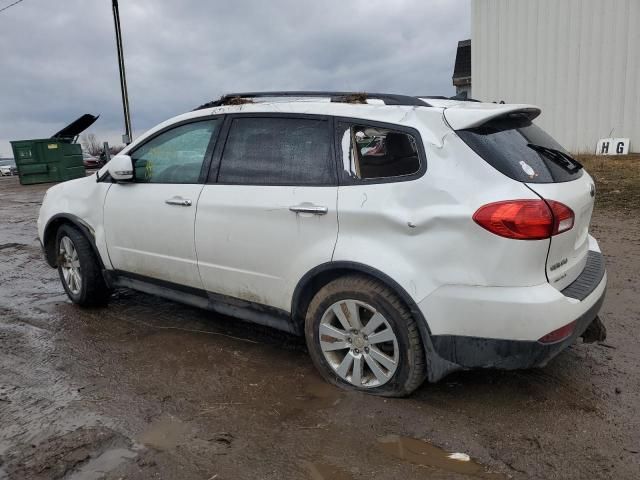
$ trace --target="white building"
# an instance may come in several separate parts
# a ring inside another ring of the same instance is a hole
[[[472,0],[472,89],[474,98],[485,101],[504,101],[508,103],[531,103],[541,106],[543,114],[536,121],[569,150],[576,152],[594,152],[598,139],[606,137],[630,137],[630,151],[640,152],[640,0]]]

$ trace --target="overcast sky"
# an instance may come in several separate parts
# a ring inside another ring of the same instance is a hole
[[[209,1],[205,0],[119,0],[134,136],[166,119],[226,93],[237,91],[325,89],[419,94],[454,95],[451,79],[457,42],[470,36],[469,0],[270,0]],[[100,114],[100,119],[89,130],[103,140],[117,142],[124,131],[110,0],[26,0],[0,14],[0,156],[12,156],[9,140],[48,137],[83,113]],[[16,0],[0,0],[1,8]]]

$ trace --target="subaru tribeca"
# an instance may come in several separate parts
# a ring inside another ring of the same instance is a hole
[[[335,92],[272,92],[228,95],[160,124],[131,144],[94,175],[56,185],[47,191],[37,222],[48,265],[57,268],[67,296],[79,306],[105,305],[113,288],[126,287],[305,336],[312,361],[326,380],[342,387],[388,396],[408,395],[426,379],[436,381],[454,370],[484,367],[511,369],[541,366],[601,322],[596,316],[605,296],[606,272],[597,241],[588,233],[595,192],[593,179],[560,145],[533,122],[541,110],[532,105],[479,103],[438,98]]]

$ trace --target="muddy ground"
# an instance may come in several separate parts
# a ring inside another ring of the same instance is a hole
[[[55,271],[44,264],[36,237],[35,219],[46,186],[19,186],[16,178],[0,178],[0,478],[21,479],[359,479],[470,478],[640,478],[640,350],[639,346],[640,219],[637,213],[624,215],[613,210],[596,211],[592,227],[606,255],[609,275],[609,292],[601,314],[610,334],[605,344],[576,344],[544,369],[518,372],[478,371],[457,373],[434,385],[426,384],[408,399],[388,399],[343,392],[324,383],[312,367],[303,343],[297,338],[138,293],[119,290],[108,309],[82,310],[68,303]],[[449,461],[443,452],[464,452],[479,463]]]

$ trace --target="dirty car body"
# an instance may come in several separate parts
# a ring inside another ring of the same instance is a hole
[[[61,228],[67,224],[87,239],[105,288],[128,287],[306,336],[312,358],[324,377],[341,386],[386,395],[407,395],[425,377],[434,382],[453,370],[478,367],[519,368],[542,366],[577,339],[594,322],[605,295],[606,273],[598,243],[588,232],[595,192],[591,176],[532,121],[541,111],[532,105],[503,105],[387,95],[368,97],[301,93],[238,94],[232,102],[218,101],[164,122],[135,141],[95,175],[51,187],[43,202],[37,226],[49,265],[60,268],[66,258],[68,270],[61,269],[61,280],[73,277],[73,254],[67,257],[59,241]],[[82,260],[76,270],[84,289],[86,270]]]

